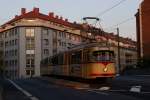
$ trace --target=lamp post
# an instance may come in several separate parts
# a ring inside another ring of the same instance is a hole
[[[119,41],[120,43],[120,37],[118,36],[120,36],[119,32],[119,28],[117,28],[117,38],[118,46],[117,44],[118,48],[118,72],[120,75],[121,69],[120,56],[120,46]]]

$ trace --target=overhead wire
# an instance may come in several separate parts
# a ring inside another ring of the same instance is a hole
[[[118,3],[103,11],[96,15],[97,18],[98,16],[98,18],[108,12],[115,8],[127,0],[120,0]],[[102,29],[101,25],[100,26]],[[99,22],[99,24],[100,24],[100,23]]]
[[[127,0],[121,0],[121,1],[109,8],[103,11],[96,15],[98,16],[95,17],[101,16],[106,13],[110,11],[114,8],[115,8]]]
[[[96,15],[96,17],[99,17],[106,13],[110,11],[114,8],[118,6],[122,3],[126,1],[127,0],[122,0],[120,1],[116,4],[109,8],[103,11]],[[92,25],[96,23],[94,21],[94,23]]]
[[[110,29],[114,27],[118,27],[123,24],[129,22],[129,21],[134,19],[134,17],[129,17],[131,18],[128,18],[114,25],[104,28],[105,29]]]

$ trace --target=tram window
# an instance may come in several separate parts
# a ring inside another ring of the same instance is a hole
[[[114,61],[115,55],[113,51],[111,52],[110,52],[109,56],[110,54],[110,60],[113,61]]]
[[[109,51],[94,51],[93,54],[92,59],[94,59],[96,61],[112,61],[114,57],[114,53]]]
[[[52,58],[52,64],[57,65],[58,63],[58,56],[56,56]]]
[[[81,51],[76,52],[72,53],[71,58],[71,64],[77,64],[81,63],[81,58],[82,54]]]
[[[52,64],[52,58],[50,58],[52,57],[48,58],[48,64]]]
[[[63,56],[63,54],[62,54],[58,56],[58,64],[62,65],[64,61]]]
[[[46,64],[44,65],[48,64],[48,58],[45,58],[43,62],[43,64]]]
[[[90,60],[89,53],[89,51],[87,51],[83,53],[83,61],[86,62]]]

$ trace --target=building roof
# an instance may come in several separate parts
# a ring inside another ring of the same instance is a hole
[[[17,15],[12,19],[1,26],[4,26],[8,24],[10,24],[21,19],[26,18],[37,18],[42,19],[48,21],[50,21],[60,24],[71,27],[73,27],[73,23],[69,22],[68,23],[68,19],[63,19],[63,17],[60,17],[57,15],[54,16],[54,13],[52,12],[49,13],[49,15],[46,15],[39,12],[39,8],[33,8],[33,10],[29,12],[28,11],[27,13],[25,8],[22,8],[21,11],[21,15]]]
[[[93,32],[92,30],[93,35],[94,34],[99,34],[99,36],[101,31],[102,34],[101,35],[108,39],[111,39],[117,41],[117,35],[112,34],[114,33],[109,33],[105,32],[102,30],[98,28],[90,26],[91,25],[85,24],[87,25],[81,24],[77,24],[79,23],[73,22],[73,23],[68,21],[68,19],[64,19],[63,17],[59,17],[58,15],[54,15],[54,13],[53,12],[49,12],[49,14],[47,15],[43,14],[39,12],[39,8],[33,8],[33,10],[29,12],[26,12],[26,9],[24,8],[21,9],[21,13],[20,15],[16,15],[14,18],[2,25],[2,27],[7,25],[12,24],[12,23],[24,18],[30,19],[37,18],[42,19],[48,21],[49,21],[60,24],[66,26],[74,28],[85,31],[86,32],[89,30],[87,29],[95,30],[97,30]],[[128,38],[126,38],[120,37],[120,41],[124,43],[135,45],[136,45],[136,42]],[[0,31],[2,30],[4,29],[0,29]]]

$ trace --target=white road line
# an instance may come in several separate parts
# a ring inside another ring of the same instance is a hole
[[[106,86],[99,88],[99,90],[104,91],[110,90],[110,87]]]
[[[20,87],[15,83],[11,80],[7,79],[10,83],[11,83],[19,90],[32,100],[39,100],[39,99],[33,96],[28,92],[22,88]]]
[[[107,95],[108,97],[109,94],[104,92],[92,90],[87,90],[90,92],[92,92],[103,95]]]
[[[130,92],[135,92],[140,93],[141,91],[142,86],[132,86],[130,90]]]

